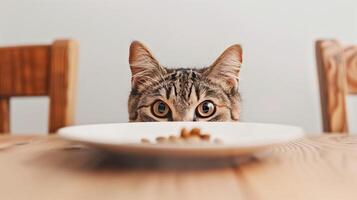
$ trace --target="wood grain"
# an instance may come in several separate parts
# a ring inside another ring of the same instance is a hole
[[[324,132],[335,132],[344,133],[348,132],[348,128],[346,108],[346,96],[347,92],[346,75],[344,59],[343,53],[343,49],[340,44],[336,41],[332,40],[322,40],[316,42],[316,56],[320,87],[320,92],[321,106],[323,122],[323,128]]]
[[[273,147],[266,152],[251,158],[234,158],[219,160],[183,160],[152,158],[144,157],[116,156],[87,147],[62,140],[55,136],[40,136],[26,137],[4,136],[0,137],[0,199],[74,199],[127,199],[203,199],[207,200],[216,199],[254,199],[258,200],[283,199],[322,199],[326,200],[339,199],[356,199],[357,173],[357,137],[338,134],[330,134],[312,138],[309,138]]]
[[[9,98],[21,96],[49,96],[50,100],[49,113],[49,132],[54,133],[61,127],[74,124],[75,84],[77,63],[78,45],[74,40],[56,40],[52,45],[40,45],[22,46],[6,47],[0,48],[0,133],[9,132],[9,122],[10,118],[9,107]]]
[[[31,96],[46,95],[48,90],[47,91],[48,73],[48,68],[50,61],[50,50],[49,46],[41,45],[36,46],[22,46],[16,47],[0,48],[0,96],[6,97],[15,96]]]
[[[357,46],[351,46],[344,48],[344,57],[346,68],[347,82],[348,88],[348,92],[351,94],[357,94]]]
[[[8,133],[10,130],[10,109],[10,105],[9,98],[0,97],[0,134]]]
[[[50,99],[50,109],[49,113],[50,118],[49,123],[49,132],[54,133],[60,128],[67,125],[71,125],[74,123],[75,89],[76,72],[77,64],[78,46],[75,41],[63,40],[59,40],[54,42],[51,49],[52,53],[51,61],[50,78],[51,82],[50,83],[49,93]]]

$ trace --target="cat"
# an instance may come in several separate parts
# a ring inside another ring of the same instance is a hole
[[[239,81],[239,77],[242,61],[242,49],[240,45],[233,45],[226,49],[211,66],[199,69],[193,68],[179,68],[173,69],[162,66],[154,57],[148,48],[138,41],[133,41],[130,46],[129,57],[129,62],[132,76],[131,81],[131,90],[128,101],[129,122],[136,122],[161,121],[238,121],[240,116],[240,94],[238,89]]]

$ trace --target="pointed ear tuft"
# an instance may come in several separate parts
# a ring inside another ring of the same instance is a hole
[[[211,66],[207,68],[207,70],[203,73],[205,74],[207,78],[211,79],[213,81],[223,85],[224,87],[237,89],[238,87],[238,82],[240,70],[242,62],[242,50],[241,46],[236,44],[231,46],[225,50]]]
[[[129,59],[131,70],[133,76],[138,73],[144,70],[155,68],[159,66],[159,64],[156,59],[155,59],[151,53],[148,48],[138,41],[133,41],[130,46]]]
[[[165,73],[165,69],[161,67],[159,63],[154,57],[147,47],[146,47],[141,43],[138,41],[133,41],[130,46],[129,55],[129,62],[132,75],[132,86],[141,88],[145,87],[149,85],[154,81],[158,81],[157,79],[163,77],[161,76]]]

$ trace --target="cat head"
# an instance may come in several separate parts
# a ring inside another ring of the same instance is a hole
[[[132,87],[128,102],[129,120],[132,121],[228,121],[237,121],[239,117],[240,106],[239,108],[240,97],[238,89],[239,81],[239,74],[242,62],[242,49],[240,45],[232,45],[223,52],[213,64],[208,67],[198,69],[194,68],[179,68],[173,69],[162,66],[154,57],[147,47],[137,41],[131,42],[129,60],[132,75],[131,84]]]

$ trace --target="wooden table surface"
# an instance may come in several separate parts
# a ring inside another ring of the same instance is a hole
[[[319,137],[308,138],[269,149],[266,153],[252,157],[209,160],[186,160],[132,157],[123,155],[117,156],[65,141],[55,136],[0,136],[0,199],[4,200],[31,199],[72,200],[87,199],[150,199],[154,200],[161,199],[165,200],[178,199],[271,199],[357,199],[357,137],[342,135],[324,135]]]

